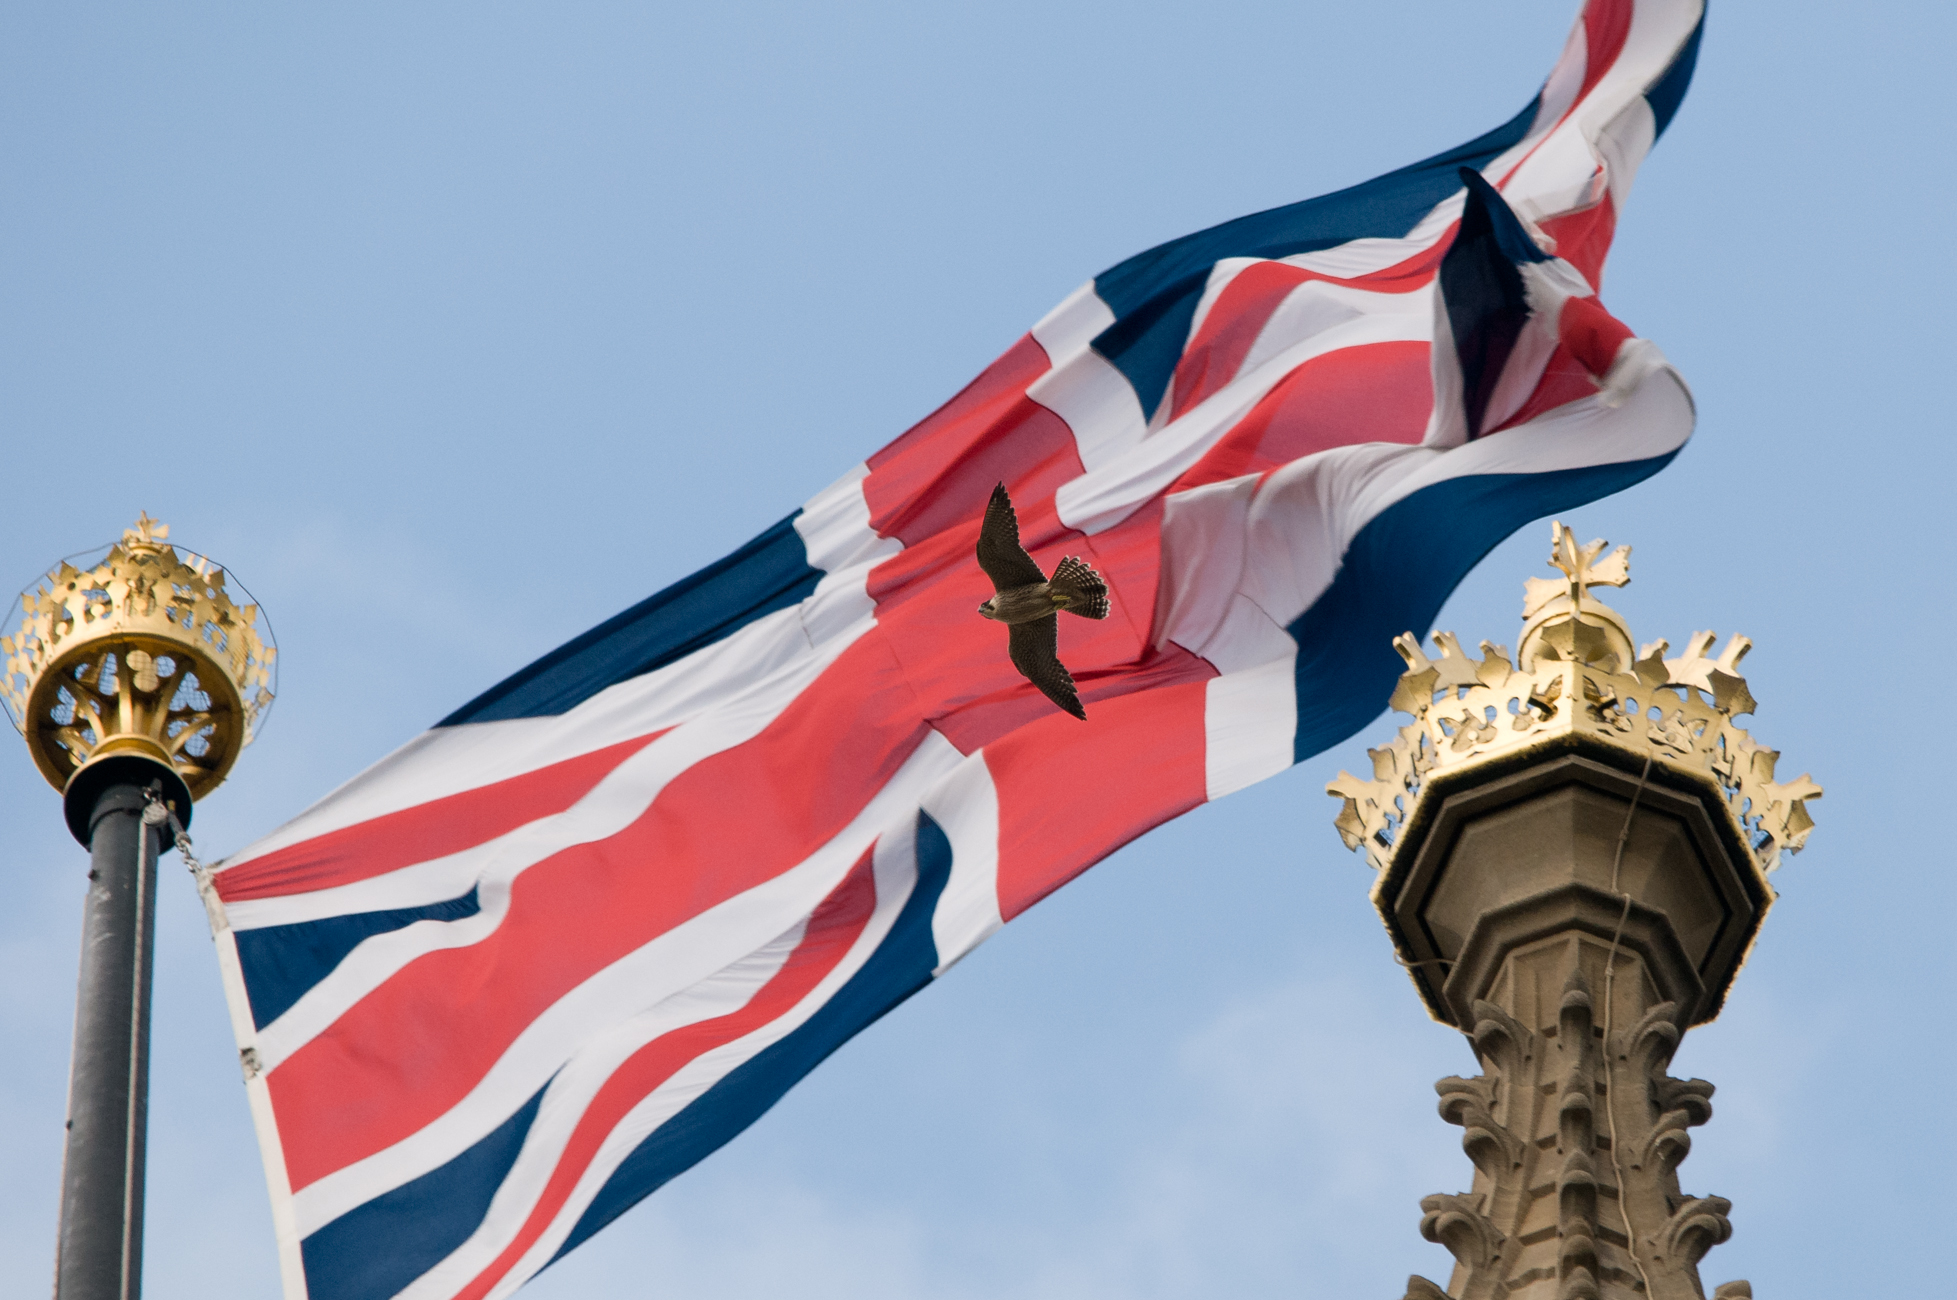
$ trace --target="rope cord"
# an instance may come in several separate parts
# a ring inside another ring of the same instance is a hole
[[[1620,1212],[1625,1222],[1628,1252],[1642,1280],[1646,1297],[1652,1295],[1651,1282],[1637,1248],[1637,1232],[1632,1222],[1616,1122],[1617,1064],[1611,1037],[1612,1016],[1614,1005],[1612,995],[1615,961],[1632,902],[1631,896],[1620,889],[1621,864],[1637,808],[1650,773],[1654,754],[1648,752],[1637,787],[1632,797],[1616,848],[1610,880],[1610,892],[1621,894],[1623,905],[1607,956],[1604,989],[1603,1046],[1607,1084],[1606,1115],[1610,1136],[1612,1164],[1617,1180]]]

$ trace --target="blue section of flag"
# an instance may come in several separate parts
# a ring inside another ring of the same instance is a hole
[[[1664,133],[1682,103],[1692,79],[1704,29],[1704,15],[1663,75],[1644,94],[1654,116],[1655,126],[1654,138]]]
[[[950,875],[953,854],[947,835],[928,814],[919,813],[916,835],[917,883],[892,928],[865,965],[804,1024],[733,1071],[639,1145],[612,1174],[553,1258],[553,1263],[657,1189],[738,1135],[837,1048],[928,984],[938,963],[931,919]]]
[[[1234,257],[1279,258],[1330,248],[1358,238],[1403,238],[1437,204],[1459,189],[1458,169],[1482,167],[1525,136],[1537,113],[1539,96],[1506,124],[1466,144],[1342,191],[1239,218],[1161,245],[1118,264],[1094,279],[1095,291],[1117,318],[1092,344],[1132,383],[1145,414],[1152,416],[1163,397],[1187,342],[1194,315],[1216,261]]]
[[[1462,397],[1468,437],[1480,436],[1487,407],[1530,314],[1518,264],[1550,260],[1527,233],[1502,196],[1475,170],[1464,167],[1458,174],[1467,191],[1460,227],[1439,268],[1439,290],[1445,305],[1462,379]]]
[[[1455,248],[1468,239],[1491,240],[1495,251],[1512,264],[1549,262],[1552,256],[1538,246],[1500,192],[1479,172],[1463,166],[1457,173],[1466,191],[1462,221],[1455,240]]]
[[[514,1163],[546,1091],[540,1090],[503,1124],[446,1164],[361,1205],[314,1232],[300,1244],[309,1300],[387,1300],[449,1255],[474,1232],[486,1214],[493,1196]]]
[[[355,947],[370,937],[401,929],[422,920],[451,921],[474,915],[480,910],[477,888],[457,898],[426,905],[329,917],[307,922],[235,931],[236,947],[255,1026],[261,1029],[289,1009],[305,992],[327,976]]]
[[[655,670],[725,638],[767,614],[796,605],[812,593],[823,573],[810,565],[802,538],[793,526],[799,510],[726,557],[672,585],[542,657],[441,720],[437,726],[562,714],[608,687]]]
[[[1392,647],[1392,638],[1409,631],[1424,639],[1451,591],[1494,546],[1528,522],[1626,489],[1666,467],[1677,453],[1647,459],[1549,472],[1468,476],[1428,485],[1381,511],[1356,533],[1330,586],[1309,609],[1287,628],[1299,647],[1295,670],[1298,721],[1294,741],[1295,761],[1301,762],[1352,737],[1381,713],[1406,665]]]

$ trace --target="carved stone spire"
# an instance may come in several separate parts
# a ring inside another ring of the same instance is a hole
[[[1448,1247],[1458,1262],[1448,1291],[1418,1276],[1409,1281],[1408,1299],[1519,1297],[1567,1300],[1646,1296],[1661,1300],[1704,1300],[1697,1266],[1708,1250],[1730,1236],[1727,1200],[1682,1193],[1676,1170],[1691,1148],[1687,1129],[1710,1119],[1712,1084],[1671,1078],[1665,1071],[1680,1038],[1676,1002],[1652,1002],[1653,987],[1635,954],[1619,950],[1608,976],[1609,944],[1580,932],[1557,935],[1515,951],[1494,999],[1476,1000],[1470,1039],[1484,1072],[1473,1078],[1448,1077],[1436,1083],[1442,1118],[1463,1128],[1463,1146],[1476,1170],[1466,1194],[1429,1196],[1422,1201],[1422,1235]]]
[[[1736,668],[1749,643],[1738,637],[1714,660],[1711,633],[1697,633],[1674,660],[1661,640],[1633,653],[1629,627],[1591,589],[1628,583],[1628,547],[1580,546],[1557,524],[1552,559],[1564,580],[1530,580],[1519,655],[1483,641],[1481,661],[1468,658],[1450,633],[1434,636],[1441,658],[1428,659],[1410,634],[1395,642],[1409,665],[1392,702],[1415,719],[1373,757],[1372,782],[1341,774],[1328,791],[1342,800],[1338,829],[1379,871],[1372,898],[1431,1015],[1466,1032],[1482,1072],[1438,1081],[1441,1118],[1458,1127],[1475,1172],[1468,1192],[1425,1197],[1420,1231],[1456,1258],[1448,1287],[1413,1276],[1405,1300],[1706,1300],[1698,1264],[1732,1232],[1726,1199],[1683,1193],[1677,1176],[1694,1128],[1711,1118],[1712,1084],[1666,1073],[1684,1031],[1716,1015],[1775,895],[1766,874],[1803,843],[1813,825],[1805,805],[1821,793],[1810,779],[1775,783],[1775,759],[1733,721],[1756,706]],[[1751,1298],[1750,1284],[1732,1281],[1714,1291],[1717,1300]]]

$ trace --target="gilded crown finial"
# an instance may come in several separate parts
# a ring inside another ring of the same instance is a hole
[[[1535,614],[1559,596],[1567,596],[1571,609],[1580,606],[1590,586],[1622,587],[1629,584],[1630,545],[1621,546],[1600,560],[1609,542],[1599,538],[1584,546],[1577,544],[1573,533],[1558,520],[1552,523],[1552,548],[1549,563],[1565,575],[1566,582],[1531,577],[1525,580],[1525,618]]]
[[[201,556],[179,552],[169,544],[169,527],[144,513],[100,559],[81,568],[65,560],[21,594],[19,617],[0,643],[0,698],[47,780],[61,790],[86,766],[119,755],[139,756],[162,765],[180,777],[194,799],[217,787],[256,732],[275,696],[276,646],[257,605],[236,599],[223,571]]]
[[[1625,667],[1634,662],[1630,630],[1620,615],[1593,594],[1591,587],[1628,585],[1630,546],[1621,546],[1605,555],[1609,543],[1601,538],[1582,546],[1563,523],[1552,523],[1552,550],[1548,562],[1563,574],[1563,579],[1525,578],[1524,627],[1518,647],[1518,662],[1528,667],[1545,658]]]
[[[122,544],[126,547],[137,547],[156,548],[166,542],[170,533],[170,526],[152,518],[145,511],[140,513],[136,523],[122,533]]]
[[[1428,658],[1411,632],[1396,638],[1394,645],[1408,665],[1389,704],[1413,718],[1387,746],[1368,751],[1375,771],[1370,781],[1342,771],[1327,791],[1343,801],[1336,825],[1349,848],[1364,848],[1372,864],[1383,871],[1391,865],[1396,839],[1428,782],[1438,774],[1581,739],[1713,786],[1763,871],[1779,866],[1782,852],[1799,852],[1814,824],[1805,804],[1823,792],[1806,774],[1783,784],[1774,778],[1779,754],[1759,745],[1735,720],[1757,708],[1738,666],[1752,642],[1735,634],[1714,657],[1714,632],[1694,632],[1681,655],[1667,658],[1670,643],[1658,639],[1633,652],[1628,624],[1589,589],[1628,584],[1628,545],[1606,554],[1606,541],[1578,545],[1566,527],[1556,523],[1550,562],[1564,577],[1526,579],[1523,633],[1513,660],[1505,647],[1482,641],[1480,660],[1467,655],[1452,632],[1434,633],[1439,658]]]

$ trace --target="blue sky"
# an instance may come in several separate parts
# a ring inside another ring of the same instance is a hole
[[[10,483],[0,514],[0,581],[26,583],[58,556],[110,540],[143,508],[237,572],[269,611],[283,650],[283,693],[265,733],[193,828],[205,854],[236,850],[530,658],[747,539],[949,396],[1075,285],[1131,252],[1219,220],[1366,179],[1503,122],[1533,93],[1563,42],[1575,0],[989,4],[0,6],[0,419]],[[1746,1275],[1765,1297],[1932,1293],[1946,1283],[1941,1177],[1957,1132],[1949,1113],[1952,879],[1933,827],[1940,663],[1952,638],[1949,566],[1952,49],[1957,11],[1924,2],[1837,6],[1716,0],[1691,96],[1640,176],[1609,269],[1605,302],[1669,353],[1695,387],[1700,429],[1672,469],[1571,517],[1577,531],[1637,547],[1623,608],[1640,638],[1746,631],[1759,735],[1827,786],[1812,847],[1776,877],[1783,895],[1721,1021],[1689,1037],[1675,1068],[1720,1085],[1682,1181],[1734,1200],[1735,1238],[1707,1259],[1708,1282]],[[528,1295],[993,1300],[1395,1295],[1410,1270],[1445,1279],[1448,1257],[1416,1233],[1420,1195],[1464,1188],[1471,1173],[1430,1085],[1473,1064],[1459,1036],[1426,1021],[1365,899],[1370,873],[1338,845],[1322,784],[1391,729],[1384,718],[1347,744],[1149,836],[1049,900],[830,1061],[752,1130],[536,1282]],[[202,912],[173,858],[162,881],[150,1162],[150,1300],[277,1295],[270,1217]],[[44,1294],[53,1230],[84,858],[63,829],[56,799],[20,750],[0,759],[0,1259],[0,1298]],[[1438,620],[1468,638],[1509,639],[1549,530],[1534,524],[1484,562]]]

